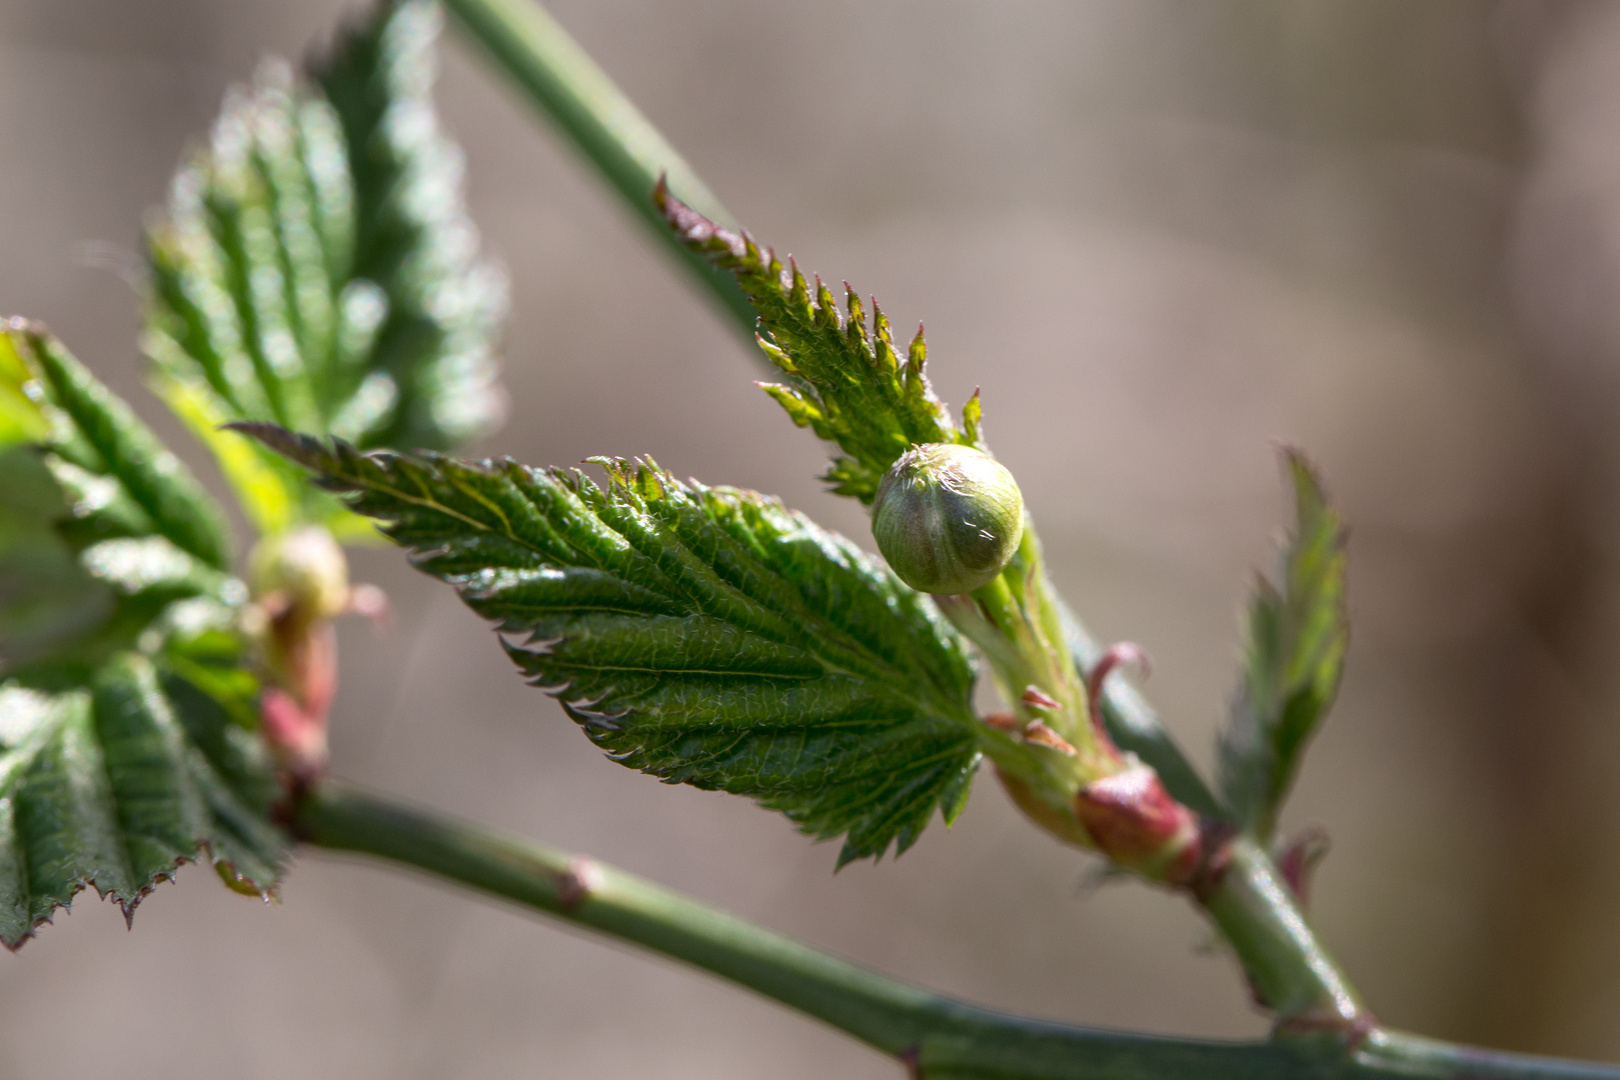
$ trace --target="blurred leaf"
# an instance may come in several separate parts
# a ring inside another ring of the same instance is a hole
[[[160,538],[180,554],[217,571],[228,567],[231,545],[223,513],[176,457],[168,451],[123,401],[98,381],[40,326],[10,319],[3,333],[13,354],[28,368],[30,397],[49,421],[49,432],[40,443],[49,451],[44,460],[72,506],[72,536],[85,542],[129,537]]]
[[[759,344],[787,379],[783,384],[760,384],[782,405],[797,426],[806,426],[841,449],[825,478],[837,492],[870,503],[887,468],[912,444],[952,442],[983,448],[979,435],[980,407],[976,394],[964,411],[964,425],[958,429],[932,391],[924,371],[926,348],[920,327],[903,359],[894,348],[889,324],[874,300],[870,330],[858,295],[845,284],[846,312],[841,316],[831,291],[816,277],[813,290],[790,257],[785,268],[770,249],[760,247],[748,234],[722,229],[679,201],[660,185],[654,196],[671,227],[689,248],[706,256],[717,266],[732,272],[759,315]]]
[[[58,644],[87,637],[110,618],[115,603],[111,586],[90,576],[57,529],[57,523],[70,518],[70,508],[34,446],[15,446],[0,452],[0,584],[0,673],[13,664],[50,653]],[[0,334],[0,342],[10,342]]]
[[[362,447],[447,448],[494,428],[503,407],[491,348],[505,302],[505,279],[479,256],[477,234],[462,204],[460,153],[441,132],[432,106],[433,50],[440,22],[435,4],[407,0],[381,4],[370,19],[344,33],[304,86],[284,64],[266,63],[251,87],[232,90],[208,141],[175,178],[166,216],[147,231],[151,272],[144,347],[157,365],[159,393],[212,449],[258,530],[270,534],[307,521],[359,535],[335,501],[310,487],[289,465],[238,435],[214,430],[233,419],[265,420],[316,434],[336,434]]]
[[[178,418],[212,453],[223,474],[259,533],[271,536],[292,529],[301,519],[300,478],[278,467],[250,440],[221,426],[234,418],[220,412],[218,399],[199,384],[178,379],[161,379],[154,388]],[[331,507],[328,514],[337,517],[338,508]]]
[[[415,565],[455,586],[469,606],[524,642],[506,647],[526,676],[560,700],[568,714],[616,760],[667,780],[754,797],[818,838],[847,835],[840,862],[910,846],[938,806],[948,822],[962,807],[978,757],[970,694],[974,675],[958,638],[934,607],[845,540],[757,493],[681,483],[655,466],[604,460],[610,482],[602,489],[576,472],[532,469],[509,462],[469,465],[436,456],[363,455],[339,441],[329,446],[258,424],[252,433],[312,470],[411,552]]]
[[[183,467],[125,405],[39,327],[11,319],[0,334],[0,369],[14,362],[18,393],[47,421],[35,441],[0,451],[0,943],[14,948],[87,884],[122,903],[126,913],[181,862],[205,855],[240,886],[267,892],[278,879],[286,840],[268,821],[277,786],[264,746],[255,733],[257,681],[245,666],[245,647],[235,627],[235,608],[247,598],[245,588],[221,569],[229,546],[219,509]]]
[[[32,443],[44,438],[48,434],[49,424],[37,403],[31,400],[25,391],[25,386],[31,376],[8,336],[0,333],[0,450],[21,443]]]
[[[1345,602],[1345,525],[1325,496],[1318,476],[1302,454],[1289,449],[1284,459],[1297,501],[1296,525],[1284,552],[1279,587],[1261,578],[1251,605],[1244,679],[1235,703],[1231,725],[1220,745],[1222,788],[1227,805],[1245,830],[1268,842],[1274,834],[1280,808],[1302,760],[1304,748],[1334,702],[1350,633]]]

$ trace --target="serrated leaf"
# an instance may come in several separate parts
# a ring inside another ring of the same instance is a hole
[[[969,701],[974,674],[958,638],[927,598],[910,590],[849,542],[755,492],[683,483],[653,465],[604,460],[609,482],[601,488],[577,472],[533,469],[509,461],[468,464],[437,456],[365,455],[338,441],[329,445],[260,425],[252,433],[309,468],[410,551],[416,566],[454,585],[468,605],[520,640],[507,650],[526,676],[560,700],[568,714],[616,760],[667,780],[754,797],[818,838],[846,836],[840,862],[910,846],[938,807],[949,822],[962,805],[977,759],[977,729]]]
[[[1280,808],[1302,760],[1304,749],[1330,708],[1339,684],[1350,631],[1345,603],[1346,527],[1326,496],[1316,472],[1299,452],[1288,450],[1284,462],[1297,502],[1296,525],[1284,550],[1279,584],[1260,579],[1250,610],[1244,678],[1234,704],[1231,724],[1220,745],[1222,789],[1228,807],[1245,830],[1268,842],[1274,834]]]
[[[30,684],[29,672],[0,682],[0,943],[14,949],[87,885],[120,903],[129,918],[140,900],[184,862],[204,857],[237,879],[266,894],[279,879],[287,841],[268,820],[276,790],[262,742],[232,723],[216,701],[162,666],[164,659],[127,651],[116,654],[68,688]]]
[[[314,434],[337,434],[358,445],[445,448],[492,429],[503,407],[491,348],[505,301],[504,278],[478,254],[477,235],[461,199],[461,156],[438,127],[431,100],[438,8],[421,0],[381,4],[371,18],[343,33],[306,84],[280,63],[267,63],[251,87],[231,91],[209,139],[175,178],[166,215],[146,233],[150,278],[144,347],[157,365],[159,392],[211,447],[259,530],[271,532],[311,521],[345,532],[339,506],[258,445],[214,430],[229,420],[267,420]]]
[[[37,325],[14,319],[6,322],[5,335],[14,353],[28,365],[32,378],[28,384],[51,428],[41,444],[49,450],[45,459],[55,479],[73,503],[74,534],[88,540],[135,536],[157,536],[209,567],[222,571],[229,563],[230,543],[224,514],[181,463],[134,414],[127,405],[91,375],[60,343]]]
[[[842,449],[825,478],[836,492],[871,503],[884,472],[913,444],[952,442],[983,448],[979,433],[980,409],[976,394],[959,429],[932,391],[925,372],[926,348],[921,327],[903,357],[895,347],[888,321],[873,299],[870,327],[860,297],[845,283],[844,312],[818,276],[812,286],[790,257],[785,266],[769,248],[758,245],[748,233],[727,231],[675,199],[661,183],[654,196],[668,223],[687,246],[733,274],[759,315],[759,345],[785,376],[784,384],[760,384],[801,425]]]
[[[205,856],[242,886],[267,893],[279,878],[286,840],[268,819],[278,787],[256,724],[257,681],[247,667],[233,608],[247,598],[243,585],[220,569],[228,549],[220,509],[129,409],[40,327],[11,319],[0,334],[4,355],[17,363],[19,392],[48,422],[33,441],[0,451],[0,942],[13,949],[86,885],[122,903],[126,913],[179,863]]]

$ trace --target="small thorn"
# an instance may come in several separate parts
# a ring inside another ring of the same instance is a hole
[[[1106,649],[1087,679],[1088,702],[1094,717],[1098,715],[1101,691],[1109,674],[1122,665],[1134,665],[1144,679],[1151,674],[1152,664],[1150,655],[1139,646],[1130,642],[1119,642]]]
[[[1023,729],[1023,737],[1025,742],[1055,750],[1070,757],[1077,757],[1077,752],[1073,746],[1040,720],[1033,720]]]
[[[1291,839],[1277,856],[1277,866],[1302,909],[1308,908],[1312,883],[1315,871],[1331,850],[1331,840],[1325,829],[1313,825]]]
[[[1053,712],[1061,710],[1061,704],[1056,700],[1045,693],[1038,687],[1031,685],[1026,688],[1021,699],[1024,705],[1034,708]]]

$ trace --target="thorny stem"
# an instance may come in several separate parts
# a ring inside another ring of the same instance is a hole
[[[590,57],[542,6],[529,0],[444,0],[446,6],[542,113],[550,117],[658,240],[739,325],[752,351],[756,315],[733,278],[678,242],[653,206],[652,193],[660,175],[666,176],[671,192],[711,220],[732,225],[734,220],[682,157]]]
[[[367,855],[398,863],[684,961],[823,1021],[904,1063],[922,1077],[976,1077],[984,1080],[1279,1080],[1395,1077],[1465,1080],[1620,1080],[1620,1069],[1485,1051],[1376,1030],[1359,1043],[1308,1034],[1263,1042],[1225,1042],[1141,1036],[1011,1016],[968,1005],[866,969],[613,868],[327,781],[295,807],[292,824],[304,841],[327,850]]]

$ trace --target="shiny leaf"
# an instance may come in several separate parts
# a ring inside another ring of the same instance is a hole
[[[258,424],[253,433],[309,468],[410,551],[416,566],[454,585],[468,605],[517,639],[506,648],[525,675],[558,699],[594,742],[622,763],[666,779],[753,797],[819,838],[846,836],[841,862],[911,845],[938,807],[948,821],[961,808],[977,760],[978,729],[969,700],[974,675],[959,640],[928,599],[913,592],[847,541],[755,492],[680,482],[654,465],[604,460],[609,479],[602,488],[576,472],[531,469],[509,461],[467,464],[436,456],[364,455],[340,442],[327,444]]]

